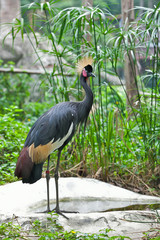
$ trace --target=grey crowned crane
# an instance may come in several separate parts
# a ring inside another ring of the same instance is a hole
[[[78,67],[78,71],[80,74],[80,82],[82,86],[85,91],[85,97],[83,101],[73,102],[61,102],[54,106],[38,118],[30,130],[27,137],[23,148],[20,154],[16,165],[15,174],[18,178],[21,178],[23,183],[27,183],[32,184],[39,180],[42,176],[42,170],[44,162],[48,159],[47,172],[46,170],[47,190],[47,212],[51,211],[50,210],[49,197],[49,181],[50,177],[49,172],[49,165],[50,155],[53,151],[58,150],[58,157],[55,172],[56,199],[56,206],[54,210],[55,212],[64,216],[61,211],[59,207],[58,180],[58,172],[60,160],[61,152],[63,148],[67,145],[74,135],[77,128],[80,124],[86,124],[87,119],[93,103],[93,94],[91,88],[87,85],[87,80],[90,76],[95,77],[95,76],[92,72],[92,58],[84,58],[79,62]]]

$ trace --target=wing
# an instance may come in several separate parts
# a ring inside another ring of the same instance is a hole
[[[36,147],[40,145],[44,145],[51,141],[55,142],[58,140],[63,138],[67,134],[72,123],[73,123],[74,127],[76,124],[77,116],[76,112],[66,101],[65,103],[61,103],[56,105],[49,110],[40,117],[34,124],[30,130],[26,139],[25,143],[25,147],[29,146],[34,143],[35,148]]]
[[[50,153],[59,148],[64,148],[62,147],[68,143],[68,142],[72,137],[75,131],[75,128],[77,124],[77,115],[75,109],[71,106],[69,102],[64,102],[66,103],[62,103],[58,104],[42,115],[35,123],[31,129],[26,139],[26,141],[24,147],[28,147],[29,149],[29,156],[32,160],[33,162],[38,163],[45,161]]]
[[[22,150],[18,159],[16,167],[15,174],[18,178],[22,178],[23,182],[28,183],[33,183],[41,178],[43,163],[51,153],[53,151],[59,148],[63,148],[67,144],[74,134],[78,119],[76,112],[76,108],[68,102],[58,104],[42,115],[34,124],[29,132],[25,142],[24,148]]]

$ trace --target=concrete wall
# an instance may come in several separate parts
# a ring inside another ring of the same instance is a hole
[[[9,27],[4,24],[6,23],[10,23],[12,22],[14,18],[20,18],[20,0],[0,0],[0,31],[1,37],[3,34],[4,36],[7,31]]]

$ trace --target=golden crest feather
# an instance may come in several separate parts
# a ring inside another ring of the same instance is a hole
[[[92,65],[93,61],[92,57],[86,57],[82,58],[82,59],[78,61],[76,68],[77,68],[77,73],[81,74],[82,71],[84,67],[88,65]]]

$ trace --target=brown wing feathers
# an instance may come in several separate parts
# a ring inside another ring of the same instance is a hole
[[[34,142],[29,148],[29,155],[33,162],[37,164],[45,161],[50,154],[51,154],[52,150],[52,142],[51,140],[48,144],[44,145],[39,145],[39,146],[35,148],[34,146]]]

